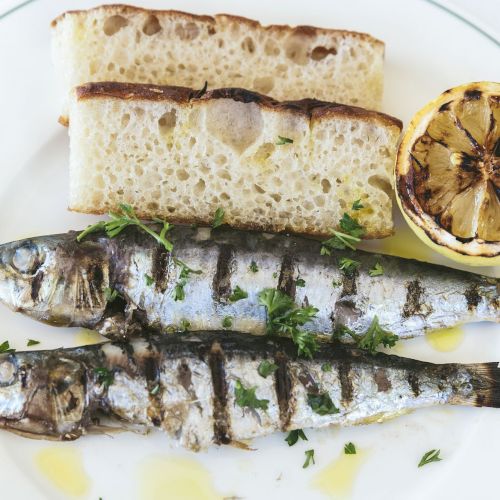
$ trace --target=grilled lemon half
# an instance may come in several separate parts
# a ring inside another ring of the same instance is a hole
[[[395,171],[397,197],[398,203],[406,220],[418,236],[435,250],[457,261],[471,265],[500,265],[500,83],[486,82],[476,82],[449,89],[428,104],[414,116],[399,147]]]

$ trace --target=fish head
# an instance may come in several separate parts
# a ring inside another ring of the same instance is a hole
[[[86,413],[87,404],[85,370],[82,362],[59,355],[58,351],[35,351],[0,355],[0,427],[30,437],[44,437],[48,438],[59,437],[70,439],[77,437],[81,432],[81,425]]]
[[[78,243],[76,239],[76,232],[59,235],[37,237],[0,245],[0,301],[16,312],[20,312],[40,321],[59,326],[69,326],[73,325],[92,326],[92,322],[101,316],[106,305],[105,290],[109,282],[106,252],[101,243],[96,239]]]

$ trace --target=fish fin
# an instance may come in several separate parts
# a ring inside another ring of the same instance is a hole
[[[467,365],[467,369],[471,373],[472,377],[470,382],[473,388],[473,394],[465,401],[461,403],[480,407],[489,407],[500,408],[500,363],[496,362],[484,363]]]

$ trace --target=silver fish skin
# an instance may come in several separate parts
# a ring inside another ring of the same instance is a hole
[[[197,451],[213,444],[227,444],[266,435],[277,431],[378,422],[418,408],[446,404],[499,407],[500,401],[500,370],[497,363],[470,365],[445,364],[437,365],[380,353],[375,356],[339,343],[336,349],[324,342],[313,360],[297,358],[295,346],[290,339],[253,336],[235,332],[204,332],[204,334],[176,334],[136,339],[128,343],[113,342],[77,348],[4,354],[0,355],[0,427],[27,437],[58,440],[74,440],[97,425],[99,416],[106,415],[117,422],[118,427],[136,426],[161,429],[183,446]],[[253,390],[260,405],[246,405],[238,399],[238,383],[245,390]],[[265,360],[276,365],[277,369],[265,378],[258,373],[259,364]],[[312,401],[319,399],[326,410],[322,412]]]
[[[500,321],[499,298],[500,280],[412,260],[363,252],[338,251],[331,256],[321,256],[319,242],[298,237],[219,229],[178,227],[168,234],[174,246],[171,254],[145,233],[129,227],[113,240],[96,232],[77,244],[77,232],[33,238],[0,246],[0,300],[13,309],[50,324],[92,328],[111,337],[126,337],[145,329],[176,329],[187,319],[192,331],[221,329],[225,317],[231,317],[233,330],[257,334],[265,333],[266,311],[258,302],[258,293],[266,288],[276,288],[291,296],[299,306],[309,304],[319,309],[316,318],[305,326],[306,330],[328,336],[340,326],[346,326],[356,333],[364,333],[376,315],[384,327],[403,338],[419,335],[427,329],[444,328],[471,321]],[[184,287],[185,299],[176,301],[174,291],[180,280],[181,266],[175,263],[177,258],[201,274],[189,274]],[[345,256],[359,260],[360,266],[352,275],[339,270],[338,261]],[[237,286],[248,293],[248,298],[231,303],[231,295]],[[378,263],[383,267],[383,275],[371,277],[368,272]],[[120,295],[112,302],[106,298],[105,289],[115,290]],[[257,265],[257,273],[250,269],[253,261]]]

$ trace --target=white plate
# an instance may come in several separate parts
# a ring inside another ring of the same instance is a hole
[[[349,467],[330,473],[330,483],[347,489],[336,497],[357,499],[442,498],[466,499],[498,496],[496,451],[500,444],[500,410],[467,408],[432,408],[379,425],[306,432],[310,440],[288,448],[281,434],[254,441],[255,452],[226,447],[195,454],[177,448],[160,432],[145,436],[128,433],[111,436],[87,436],[74,443],[53,444],[25,439],[5,433],[0,434],[0,499],[49,499],[72,498],[69,488],[82,493],[81,498],[112,500],[237,497],[250,498],[327,498],[315,485],[316,477],[342,455],[345,442],[352,441],[362,452]],[[30,2],[0,20],[0,242],[83,227],[93,218],[66,212],[68,143],[66,130],[57,124],[60,96],[57,92],[50,57],[49,21],[63,9],[86,8],[93,4],[85,1],[59,2],[40,0]],[[423,0],[323,2],[319,0],[276,2],[253,2],[177,0],[167,3],[147,0],[148,7],[173,8],[202,13],[230,12],[270,23],[308,24],[366,31],[386,41],[386,76],[384,110],[408,122],[410,116],[429,100],[451,86],[470,81],[500,79],[500,47],[465,22]],[[500,360],[500,327],[482,324],[468,327],[462,343],[452,352],[444,353],[434,350],[424,338],[400,344],[396,352],[438,362],[455,361],[472,362]],[[0,340],[9,339],[14,347],[24,348],[27,338],[41,339],[42,347],[70,346],[83,342],[77,331],[50,328],[0,308]],[[386,250],[453,265],[429,253],[398,220],[399,237],[374,245]],[[417,464],[424,451],[440,447],[443,461],[418,470]],[[316,450],[316,465],[302,469],[305,449]],[[499,269],[487,269],[488,274],[499,276]],[[344,478],[337,482],[335,474]]]

